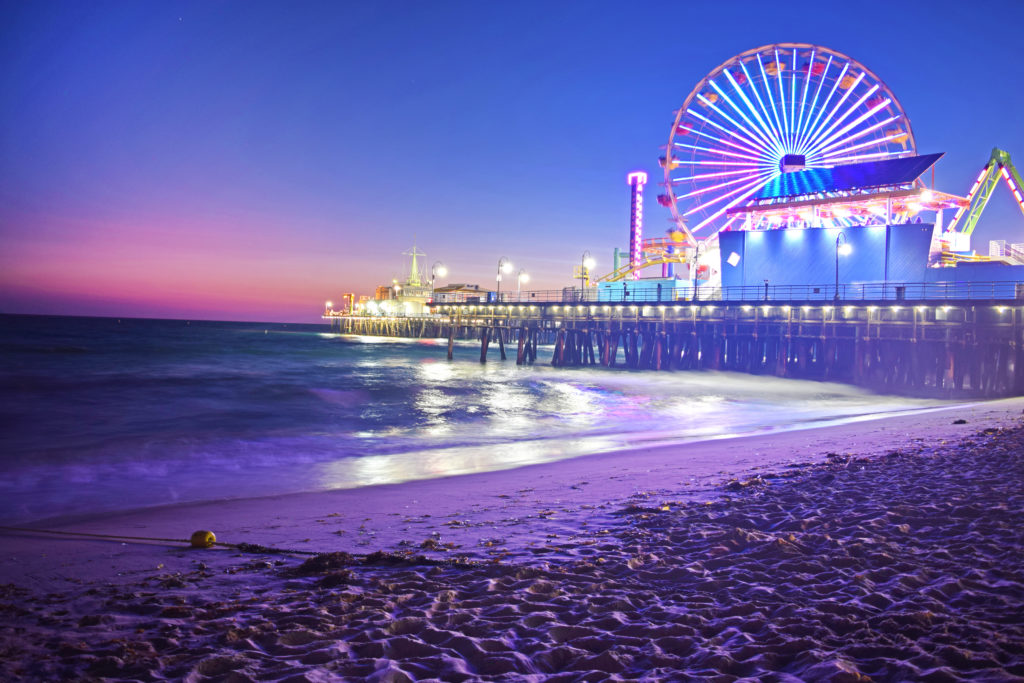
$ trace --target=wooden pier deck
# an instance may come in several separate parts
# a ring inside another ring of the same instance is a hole
[[[448,337],[448,359],[455,355],[455,339],[479,339],[481,363],[486,361],[494,345],[502,361],[514,354],[517,364],[547,362],[558,367],[596,366],[632,370],[722,370],[849,383],[892,393],[950,397],[992,397],[1024,394],[1024,299],[1013,298],[978,300],[787,300],[728,300],[675,302],[532,301],[496,303],[471,302],[436,305],[434,317],[415,319],[348,318],[339,328],[358,334]]]

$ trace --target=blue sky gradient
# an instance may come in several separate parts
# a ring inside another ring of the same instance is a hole
[[[599,273],[611,269],[611,250],[628,242],[629,170],[646,170],[656,182],[673,112],[702,77],[733,54],[771,42],[805,42],[828,46],[861,62],[888,83],[910,117],[920,152],[946,152],[936,171],[936,188],[964,195],[995,145],[1024,161],[1024,46],[1016,37],[1024,23],[1023,2],[791,2],[392,2],[384,3],[128,2],[4,2],[0,40],[0,311],[276,320],[316,320],[322,302],[350,291],[365,294],[402,273],[405,250],[413,244],[450,267],[450,280],[492,286],[497,258],[507,256],[534,276],[531,288],[566,287],[584,248],[595,253]],[[989,238],[1024,242],[1024,216],[1001,186],[975,233],[974,247],[986,253]],[[669,213],[654,202],[657,185],[647,187],[648,235],[668,227]]]

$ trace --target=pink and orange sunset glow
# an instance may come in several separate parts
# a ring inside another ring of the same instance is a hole
[[[882,1],[863,11],[796,1],[780,12],[753,5],[739,14],[719,3],[690,4],[685,41],[659,39],[665,19],[678,13],[674,3],[599,4],[583,12],[571,3],[523,8],[453,2],[407,5],[398,10],[372,3],[285,5],[182,2],[156,4],[35,2],[4,4],[0,75],[5,94],[0,125],[0,312],[315,322],[324,302],[350,292],[367,295],[408,268],[402,253],[414,245],[448,267],[447,281],[494,286],[494,263],[504,255],[530,274],[530,288],[554,289],[569,285],[581,252],[591,250],[602,273],[611,270],[612,249],[629,249],[629,171],[650,173],[644,228],[651,236],[669,227],[669,212],[652,201],[661,172],[656,161],[675,107],[710,67],[750,46],[794,39],[835,46],[882,74],[911,117],[921,151],[945,151],[935,182],[946,191],[964,195],[994,145],[1024,157],[1024,133],[1014,119],[1024,104],[1019,48],[989,36],[1024,21],[1021,4],[1003,2],[967,12],[960,3],[932,3],[896,8]],[[1009,194],[998,190],[974,236],[980,252],[990,239],[1024,242],[1024,220]]]

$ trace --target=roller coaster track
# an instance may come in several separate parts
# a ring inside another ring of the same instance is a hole
[[[647,258],[636,265],[635,267],[628,263],[622,266],[618,269],[598,279],[597,282],[613,282],[620,281],[628,277],[634,270],[638,270],[653,266],[668,264],[680,264],[688,261],[685,254],[675,254],[671,255],[655,255]]]
[[[973,184],[967,197],[969,204],[958,211],[946,229],[949,233],[954,231],[963,219],[961,233],[968,235],[972,233],[994,190],[1000,177],[1004,179],[1023,213],[1024,211],[1024,182],[1012,162],[1008,153],[995,147],[988,161]]]

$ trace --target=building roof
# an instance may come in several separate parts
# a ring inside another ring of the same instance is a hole
[[[437,292],[455,292],[464,291],[485,293],[489,290],[481,290],[478,284],[453,283],[445,286],[438,286],[432,291]]]
[[[784,173],[773,179],[755,196],[754,200],[778,199],[823,193],[833,193],[910,184],[937,162],[943,152],[909,157],[840,165],[829,168],[811,168]]]

